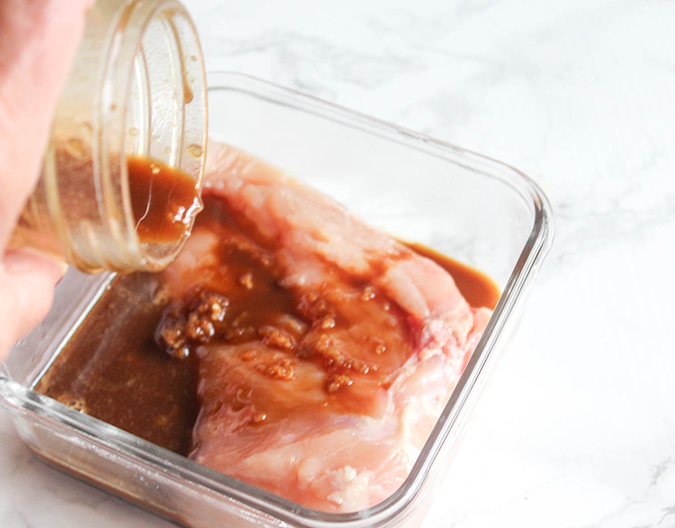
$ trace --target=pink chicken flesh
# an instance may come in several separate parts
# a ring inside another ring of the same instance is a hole
[[[344,512],[360,510],[386,499],[402,484],[455,385],[490,315],[489,309],[471,309],[445,270],[388,236],[364,224],[339,205],[273,167],[231,147],[214,143],[210,149],[204,192],[207,208],[181,255],[164,274],[174,299],[195,298],[195,291],[215,293],[220,300],[200,312],[208,321],[192,331],[194,349],[199,357],[199,396],[202,407],[194,429],[192,458],[199,463],[309,507],[325,511]],[[185,301],[178,301],[176,313],[187,310]]]

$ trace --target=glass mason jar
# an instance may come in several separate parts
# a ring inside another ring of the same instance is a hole
[[[25,207],[12,238],[10,246],[33,247],[66,261],[83,271],[157,271],[167,266],[180,250],[189,235],[195,217],[201,208],[200,191],[206,144],[206,85],[202,55],[196,30],[185,8],[174,0],[99,0],[88,12],[85,33],[57,109],[39,183]],[[138,220],[132,210],[127,161],[130,156],[141,156],[181,171],[195,181],[195,206],[183,212],[184,232],[170,241],[144,241],[137,233]]]

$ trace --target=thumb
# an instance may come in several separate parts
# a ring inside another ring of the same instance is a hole
[[[67,266],[39,253],[24,249],[13,249],[7,251],[3,260],[0,275],[0,359],[4,358],[12,345],[38,324],[46,315],[51,307],[54,288],[65,272]]]

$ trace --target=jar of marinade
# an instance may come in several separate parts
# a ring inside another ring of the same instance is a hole
[[[13,247],[32,247],[64,260],[85,272],[142,270],[156,271],[166,267],[174,258],[189,235],[195,216],[201,208],[200,191],[206,144],[206,85],[202,55],[196,30],[186,9],[176,0],[99,0],[88,11],[84,35],[56,112],[39,182],[20,218],[10,243]]]

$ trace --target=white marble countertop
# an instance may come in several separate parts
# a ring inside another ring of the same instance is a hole
[[[303,2],[194,0],[187,2],[200,30],[209,68],[246,72],[437,137],[511,164],[537,180],[552,201],[557,224],[556,243],[527,305],[520,329],[483,396],[464,443],[424,523],[424,528],[533,527],[675,527],[675,232],[675,3],[667,1],[551,0],[455,0]],[[10,528],[170,526],[163,520],[44,466],[21,444],[6,413],[0,413],[0,526]]]

